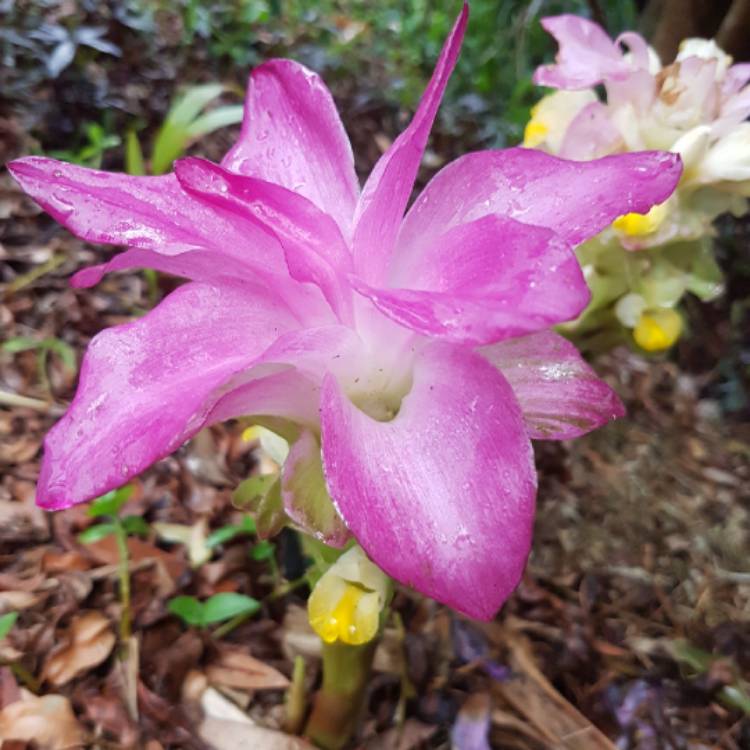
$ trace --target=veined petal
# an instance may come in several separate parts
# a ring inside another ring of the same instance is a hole
[[[392,255],[396,238],[438,108],[459,53],[468,18],[468,4],[465,3],[443,48],[432,76],[411,122],[376,164],[363,189],[356,211],[353,247],[356,274],[367,283],[377,283],[381,281]]]
[[[663,202],[673,191],[681,175],[682,167],[679,155],[663,152],[639,152],[608,156],[597,160],[580,162],[561,159],[533,149],[513,148],[504,150],[475,152],[459,158],[442,169],[430,182],[415,202],[403,223],[398,240],[397,255],[414,252],[413,248],[428,245],[452,227],[491,214],[514,218],[522,222],[550,228],[571,245],[577,245],[606,228],[618,216],[629,212],[646,213],[653,205]]]
[[[231,171],[277,184],[308,198],[322,211],[334,217],[345,236],[349,237],[359,190],[351,147],[330,92],[320,77],[300,64],[290,60],[276,59],[260,65],[251,73],[245,103],[245,113],[239,140],[223,159],[222,165]]]
[[[191,283],[180,287],[151,312],[136,321],[102,331],[91,342],[83,361],[77,395],[65,416],[49,432],[44,443],[44,456],[38,486],[38,503],[45,508],[58,509],[82,502],[119,486],[157,460],[171,453],[203,425],[206,416],[219,395],[218,389],[247,367],[283,331],[297,324],[287,310],[268,293],[227,285],[220,287]]]
[[[580,89],[589,88],[609,79],[622,80],[629,75],[631,68],[618,47],[599,25],[579,16],[566,14],[542,19],[541,23],[544,29],[555,38],[559,45],[556,64],[540,66],[534,73],[533,80],[535,84],[564,89]]]
[[[430,246],[414,246],[400,256],[393,270],[393,285],[410,288],[377,289],[352,279],[355,290],[367,297],[384,313],[401,324],[425,334],[476,345],[489,343],[541,329],[577,317],[589,301],[590,294],[577,260],[571,248],[550,229],[521,223],[512,219],[490,214],[450,229]]]
[[[334,311],[341,318],[348,321],[352,316],[350,293],[340,274],[348,270],[351,264],[349,252],[336,222],[306,198],[283,187],[257,178],[236,174],[206,160],[190,156],[175,163],[175,173],[185,191],[218,207],[223,207],[241,219],[248,221],[277,238],[283,247],[290,274],[298,281],[311,282],[320,288]]]
[[[219,265],[227,255],[258,268],[277,272],[285,266],[281,250],[271,237],[257,229],[249,222],[240,222],[188,195],[181,187],[173,174],[161,176],[133,176],[90,169],[43,157],[28,157],[9,163],[8,169],[24,190],[61,224],[78,236],[90,242],[127,246],[173,255],[198,248],[208,248],[218,252],[216,261]]]
[[[412,389],[404,399],[397,415],[391,422],[378,422],[356,409],[330,375],[324,383],[321,406],[323,464],[329,491],[342,517],[370,558],[392,577],[474,618],[490,619],[517,584],[529,553],[536,486],[533,456],[519,406],[506,379],[486,359],[461,347],[433,342],[417,356]]]
[[[536,439],[568,440],[587,433],[613,419],[624,416],[625,410],[617,394],[606,384],[582,358],[573,344],[552,331],[544,331],[527,336],[506,341],[480,349],[479,353],[500,369],[512,387],[520,404],[530,437]]]

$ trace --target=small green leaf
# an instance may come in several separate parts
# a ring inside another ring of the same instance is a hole
[[[167,607],[168,611],[183,620],[186,624],[201,627],[204,625],[204,613],[205,605],[195,597],[182,595],[174,598],[169,601]]]
[[[261,561],[269,559],[274,553],[275,545],[267,540],[264,540],[259,542],[251,548],[250,554],[252,558],[257,561]]]
[[[233,524],[222,527],[211,533],[206,539],[206,545],[211,548],[227,543],[236,537],[242,534],[254,534],[256,531],[256,526],[254,520],[249,516],[245,516],[241,524]]]
[[[174,160],[181,156],[193,137],[190,128],[194,121],[198,119],[198,128],[197,137],[221,126],[221,122],[215,123],[211,119],[206,123],[201,124],[200,112],[214,99],[223,93],[226,88],[221,84],[205,84],[188,88],[172,105],[164,122],[155,137],[151,157],[151,170],[153,174],[162,174],[169,170]]]
[[[126,485],[118,489],[111,491],[94,500],[90,505],[87,512],[90,517],[97,517],[107,515],[112,516],[116,516],[119,512],[121,508],[131,497],[133,490],[133,485]]]
[[[126,135],[125,148],[125,169],[128,174],[132,175],[141,176],[146,174],[145,163],[141,145],[135,130],[129,130]]]
[[[59,356],[65,367],[72,372],[76,372],[76,357],[75,350],[63,340],[56,338],[47,338],[42,342],[42,346],[53,352]]]
[[[213,132],[218,129],[241,122],[243,117],[243,105],[227,105],[212,110],[196,118],[187,128],[187,133],[190,139],[196,139]]]
[[[253,507],[259,499],[264,497],[269,491],[278,477],[276,474],[266,474],[251,477],[241,482],[235,490],[232,497],[234,505],[241,507],[248,506]]]
[[[122,519],[121,522],[124,529],[127,534],[144,536],[148,536],[150,532],[149,524],[140,516],[130,515]]]
[[[174,101],[167,115],[165,122],[187,126],[191,123],[210,102],[222,94],[225,89],[224,84],[211,83],[192,86],[186,89],[181,96]]]
[[[42,345],[41,342],[30,337],[15,337],[5,341],[2,345],[2,349],[10,353],[17,353],[37,349]]]
[[[10,612],[0,617],[0,641],[6,637],[14,626],[19,614],[18,612]]]
[[[108,536],[116,531],[116,524],[112,523],[104,523],[91,526],[77,536],[80,543],[86,544],[90,544],[98,541]]]
[[[214,594],[204,602],[203,623],[205,625],[224,621],[240,615],[252,615],[260,609],[260,603],[254,598],[241,594],[229,592]]]
[[[160,175],[168,172],[174,161],[182,155],[188,143],[188,134],[182,126],[165,122],[157,134],[152,151],[151,162],[151,172],[155,175]]]
[[[725,704],[743,711],[746,714],[750,715],[750,696],[736,684],[726,686],[720,691],[719,695]]]

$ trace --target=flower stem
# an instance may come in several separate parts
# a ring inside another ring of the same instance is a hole
[[[315,697],[314,705],[306,729],[305,734],[320,747],[326,750],[339,750],[347,745],[356,730],[359,721],[378,638],[365,644],[359,645],[350,645],[337,641],[330,643],[323,643],[322,653],[323,665],[323,679],[321,687]]]
[[[116,527],[115,536],[119,555],[118,570],[121,608],[120,621],[120,640],[122,649],[127,649],[132,634],[131,619],[131,595],[130,586],[129,553],[127,542],[127,533],[120,522],[116,521]]]

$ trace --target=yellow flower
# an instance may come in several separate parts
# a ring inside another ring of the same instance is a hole
[[[540,145],[544,140],[549,131],[549,127],[543,123],[531,119],[525,127],[524,133],[523,146],[530,148]]]
[[[666,217],[668,212],[666,205],[662,203],[653,206],[646,214],[634,213],[628,213],[617,218],[613,223],[613,227],[621,233],[631,237],[638,237],[653,233],[658,230]]]
[[[643,349],[650,352],[661,351],[669,348],[676,342],[682,332],[683,324],[681,316],[673,309],[664,308],[656,310],[652,310],[641,315],[633,331],[634,338],[637,344]]]
[[[355,546],[342,555],[317,582],[308,601],[308,617],[311,625],[318,635],[327,643],[338,641],[352,645],[362,645],[372,640],[377,635],[380,625],[380,614],[385,605],[388,586],[387,576],[368,559],[360,547]]]

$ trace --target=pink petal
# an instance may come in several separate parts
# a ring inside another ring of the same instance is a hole
[[[453,227],[429,245],[413,246],[398,258],[399,263],[393,270],[394,285],[408,284],[409,289],[377,289],[352,280],[354,288],[369,299],[384,313],[399,323],[427,335],[475,345],[488,343],[534,331],[577,317],[588,302],[590,294],[576,258],[569,245],[561,241],[553,231],[493,215],[487,215],[479,219]]]
[[[598,160],[581,162],[563,160],[534,149],[513,148],[504,150],[476,152],[461,157],[443,168],[430,182],[415,202],[404,222],[399,236],[397,254],[409,253],[412,246],[425,246],[454,226],[474,220],[488,214],[496,214],[552,229],[566,242],[576,245],[597,234],[619,216],[629,212],[645,213],[655,204],[663,202],[673,191],[681,175],[682,165],[678,155],[664,152],[640,152],[609,156]]]
[[[468,18],[468,4],[465,3],[443,48],[432,76],[411,122],[376,164],[363,189],[357,208],[353,243],[356,273],[367,283],[380,283],[390,259],[399,227],[416,178],[430,131],[446,86],[457,60]]]
[[[175,172],[183,188],[189,193],[231,213],[242,221],[248,221],[276,237],[283,247],[290,274],[298,281],[311,282],[319,287],[336,314],[348,321],[352,320],[351,300],[349,291],[339,273],[349,270],[351,261],[348,249],[335,221],[307,199],[280,186],[252,177],[235,174],[206,160],[193,157],[180,160],[175,164]]]
[[[121,485],[155,461],[172,452],[204,425],[205,416],[219,396],[217,390],[249,365],[285,329],[296,325],[290,314],[269,295],[229,285],[218,287],[191,283],[178,288],[150,313],[136,321],[102,331],[91,341],[83,362],[78,390],[69,410],[47,435],[38,487],[38,503],[45,508],[58,509],[85,501]]]
[[[481,348],[480,353],[501,370],[511,385],[520,404],[530,437],[537,439],[568,440],[587,433],[613,419],[624,416],[625,410],[618,396],[581,357],[574,345],[561,336],[550,330]]]
[[[557,40],[559,47],[556,64],[541,66],[534,73],[533,82],[540,85],[564,89],[580,89],[589,88],[609,79],[622,80],[627,77],[631,69],[619,48],[610,38],[599,25],[579,16],[565,14],[542,19],[541,23],[544,29]]]
[[[600,102],[591,102],[580,111],[569,125],[559,151],[560,157],[568,159],[576,159],[585,161],[599,158],[618,150],[623,141],[621,134],[610,118],[610,110]]]
[[[632,68],[635,70],[643,70],[648,71],[651,63],[648,43],[641,35],[635,32],[627,31],[620,34],[615,40],[615,46],[619,49],[622,44],[626,46],[632,58]]]
[[[533,455],[517,401],[507,380],[483,358],[461,347],[435,342],[418,354],[412,389],[402,402],[398,415],[391,422],[378,422],[356,409],[331,376],[324,382],[321,407],[323,465],[331,497],[350,530],[373,561],[394,578],[472,617],[489,620],[517,585],[530,548],[536,482]]]
[[[285,419],[317,430],[319,425],[320,385],[326,373],[331,372],[343,380],[349,373],[349,363],[362,361],[367,354],[358,336],[349,327],[333,325],[314,328],[303,328],[282,333],[254,362],[254,366],[227,385],[227,392],[214,406],[206,421],[210,424],[238,416],[270,416]]]
[[[276,271],[283,267],[283,258],[277,244],[269,237],[246,222],[242,224],[185,193],[173,175],[150,177],[133,176],[90,169],[43,157],[28,157],[9,163],[8,169],[24,190],[61,224],[78,236],[91,242],[128,246],[171,255],[198,248],[209,248],[261,268]]]
[[[254,367],[247,373],[230,382],[227,387],[227,393],[219,398],[206,417],[205,425],[213,424],[240,416],[249,417],[271,417],[277,419],[287,420],[296,424],[316,428],[319,420],[320,381],[316,381],[290,366],[278,366],[261,365]]]
[[[280,185],[309,199],[322,211],[334,217],[345,236],[349,236],[359,190],[351,147],[330,93],[318,75],[294,61],[277,59],[268,61],[254,70],[250,77],[245,104],[245,113],[239,140],[222,161],[222,165],[232,171]]]
[[[740,92],[750,81],[750,63],[740,63],[731,66],[726,72],[722,86],[722,92],[725,97],[729,97]]]
[[[172,255],[166,255],[150,250],[135,248],[118,254],[106,263],[84,268],[73,275],[70,282],[74,288],[87,288],[98,284],[105,274],[113,271],[148,268],[161,272],[193,280],[219,285],[244,279],[252,279],[256,284],[273,290],[276,298],[284,303],[309,325],[329,323],[332,317],[330,308],[317,288],[301,284],[286,275],[272,274],[234,257],[222,255],[219,261],[215,250],[191,250]]]

